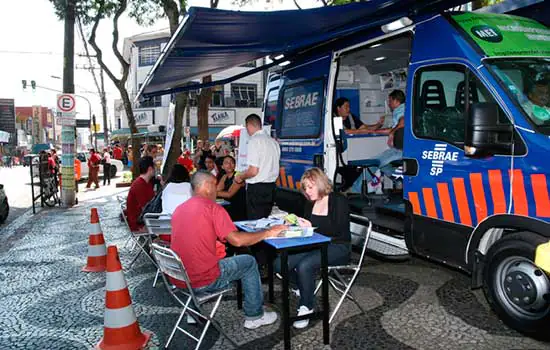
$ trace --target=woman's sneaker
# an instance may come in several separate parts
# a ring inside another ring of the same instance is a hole
[[[298,289],[291,288],[291,292],[297,297],[300,297],[300,290]]]
[[[306,320],[301,320],[293,322],[293,327],[299,329],[301,329],[307,327],[309,323],[309,319],[304,319]],[[297,316],[301,316],[311,314],[313,313],[313,309],[310,309],[303,305],[298,309],[298,313]]]
[[[275,323],[277,319],[277,313],[275,312],[270,312],[264,311],[264,313],[262,317],[258,319],[252,320],[245,320],[244,327],[248,329],[255,329],[265,325],[267,325]]]

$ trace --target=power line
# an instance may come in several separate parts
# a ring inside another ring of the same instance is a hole
[[[20,51],[4,50],[0,50],[0,53],[9,54],[22,54],[41,55],[63,55],[63,53],[54,52],[50,51]]]

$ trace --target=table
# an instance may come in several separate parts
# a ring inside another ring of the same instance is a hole
[[[284,238],[268,239],[264,240],[264,244],[281,257],[281,272],[283,285],[282,289],[283,309],[284,349],[291,349],[290,332],[291,322],[305,319],[322,317],[323,321],[323,340],[324,344],[329,344],[329,316],[330,310],[329,305],[328,282],[328,258],[327,251],[330,238],[317,233],[314,233],[311,237],[293,238]],[[290,317],[288,265],[288,255],[299,253],[315,249],[321,249],[321,264],[322,294],[323,304],[322,311],[318,311],[308,315]],[[270,303],[274,303],[274,297],[273,278],[274,274],[273,267],[273,259],[268,259],[269,287],[269,299]],[[235,222],[235,226],[241,230],[247,232],[259,231],[248,226],[256,220],[251,221],[245,221]]]

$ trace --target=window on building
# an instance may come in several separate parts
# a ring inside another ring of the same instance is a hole
[[[235,107],[257,107],[257,86],[254,84],[231,84],[231,95],[235,102]]]
[[[155,97],[147,98],[140,98],[140,100],[137,108],[148,108],[161,107],[162,105],[162,96],[153,96]],[[138,84],[138,90],[141,90],[142,84]]]
[[[240,67],[255,68],[256,66],[256,60],[251,60],[253,61],[250,61],[246,63],[239,66]]]
[[[212,88],[212,97],[211,106],[214,107],[224,107],[224,90],[223,86],[216,86]]]
[[[122,127],[121,122],[121,118],[117,118],[117,128],[119,131]]]
[[[160,55],[161,50],[160,49],[160,45],[156,44],[158,45],[152,45],[139,47],[139,66],[146,66],[153,65],[156,61]]]

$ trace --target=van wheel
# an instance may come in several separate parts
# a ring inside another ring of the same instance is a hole
[[[547,241],[541,236],[528,232],[523,232],[509,235],[496,242],[489,250],[486,257],[486,263],[484,271],[483,286],[485,296],[492,308],[506,324],[519,331],[534,337],[549,339],[547,329],[550,322],[550,282],[548,276],[534,264],[536,246]]]

